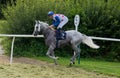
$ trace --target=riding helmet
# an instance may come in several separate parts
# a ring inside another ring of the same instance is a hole
[[[49,11],[48,14],[48,16],[51,16],[55,13],[53,11]]]

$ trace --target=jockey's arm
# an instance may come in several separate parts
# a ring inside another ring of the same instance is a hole
[[[56,15],[54,22],[53,20],[53,24],[56,28],[60,23],[60,18],[57,16]]]
[[[53,25],[50,25],[49,28],[53,30],[54,32],[55,30],[55,29]]]
[[[50,29],[55,30],[56,27],[57,29],[57,27],[60,23],[60,19],[57,15],[55,18],[55,20],[53,20],[52,25],[49,26],[49,28],[52,28]]]

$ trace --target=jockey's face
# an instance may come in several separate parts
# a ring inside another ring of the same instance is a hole
[[[54,16],[50,16],[48,17],[52,19],[53,17]]]

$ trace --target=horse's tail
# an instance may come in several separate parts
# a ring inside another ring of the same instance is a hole
[[[83,35],[83,40],[81,41],[87,45],[92,48],[97,49],[99,48],[99,46],[95,44],[94,43],[91,38],[85,35]]]

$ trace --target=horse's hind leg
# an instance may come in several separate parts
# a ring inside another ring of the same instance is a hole
[[[76,45],[72,45],[72,47],[74,51],[74,55],[73,56],[70,60],[70,65],[75,64],[76,57],[78,56],[80,52],[80,48]]]

